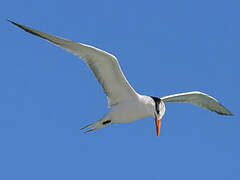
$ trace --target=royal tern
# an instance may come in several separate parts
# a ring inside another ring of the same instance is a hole
[[[215,112],[221,115],[234,115],[222,105],[214,98],[206,94],[197,91],[182,93],[166,96],[160,98],[156,97],[141,95],[133,89],[125,77],[121,69],[116,57],[106,52],[95,47],[65,39],[39,31],[9,20],[8,21],[21,28],[27,32],[45,39],[62,48],[72,53],[82,59],[89,67],[101,85],[108,99],[108,105],[112,110],[99,120],[88,125],[80,129],[91,128],[85,132],[89,132],[106,126],[115,123],[131,122],[146,117],[153,116],[155,120],[157,136],[159,136],[161,124],[161,120],[165,112],[165,103],[170,102],[180,102],[189,103]]]

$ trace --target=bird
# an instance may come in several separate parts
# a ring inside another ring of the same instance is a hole
[[[86,133],[99,129],[114,123],[125,123],[130,122],[147,117],[152,117],[155,119],[156,131],[158,137],[160,133],[161,121],[165,113],[165,103],[176,102],[189,103],[215,112],[221,115],[233,116],[233,114],[210,95],[197,91],[188,92],[175,94],[161,97],[142,95],[136,92],[127,80],[121,69],[121,68],[117,59],[114,55],[92,46],[78,42],[73,41],[52,35],[15,22],[10,20],[7,21],[31,34],[44,39],[76,55],[88,65],[105,92],[108,102],[108,107],[111,108],[108,113],[98,120],[83,127],[79,130],[85,130]]]

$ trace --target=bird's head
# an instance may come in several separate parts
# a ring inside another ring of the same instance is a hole
[[[160,133],[161,123],[162,118],[165,112],[165,105],[163,101],[159,98],[155,97],[151,97],[154,101],[154,113],[153,115],[155,120],[156,126],[157,135],[158,137]]]

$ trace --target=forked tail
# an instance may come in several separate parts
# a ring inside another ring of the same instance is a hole
[[[84,132],[86,133],[102,128],[108,125],[112,124],[112,121],[107,119],[104,117],[103,118],[97,121],[87,125],[79,130],[82,130],[87,128],[91,128],[86,131]]]

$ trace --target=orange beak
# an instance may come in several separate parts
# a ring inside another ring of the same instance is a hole
[[[156,128],[157,135],[158,137],[160,133],[161,123],[161,119],[158,120],[156,114],[155,116],[155,120]]]

